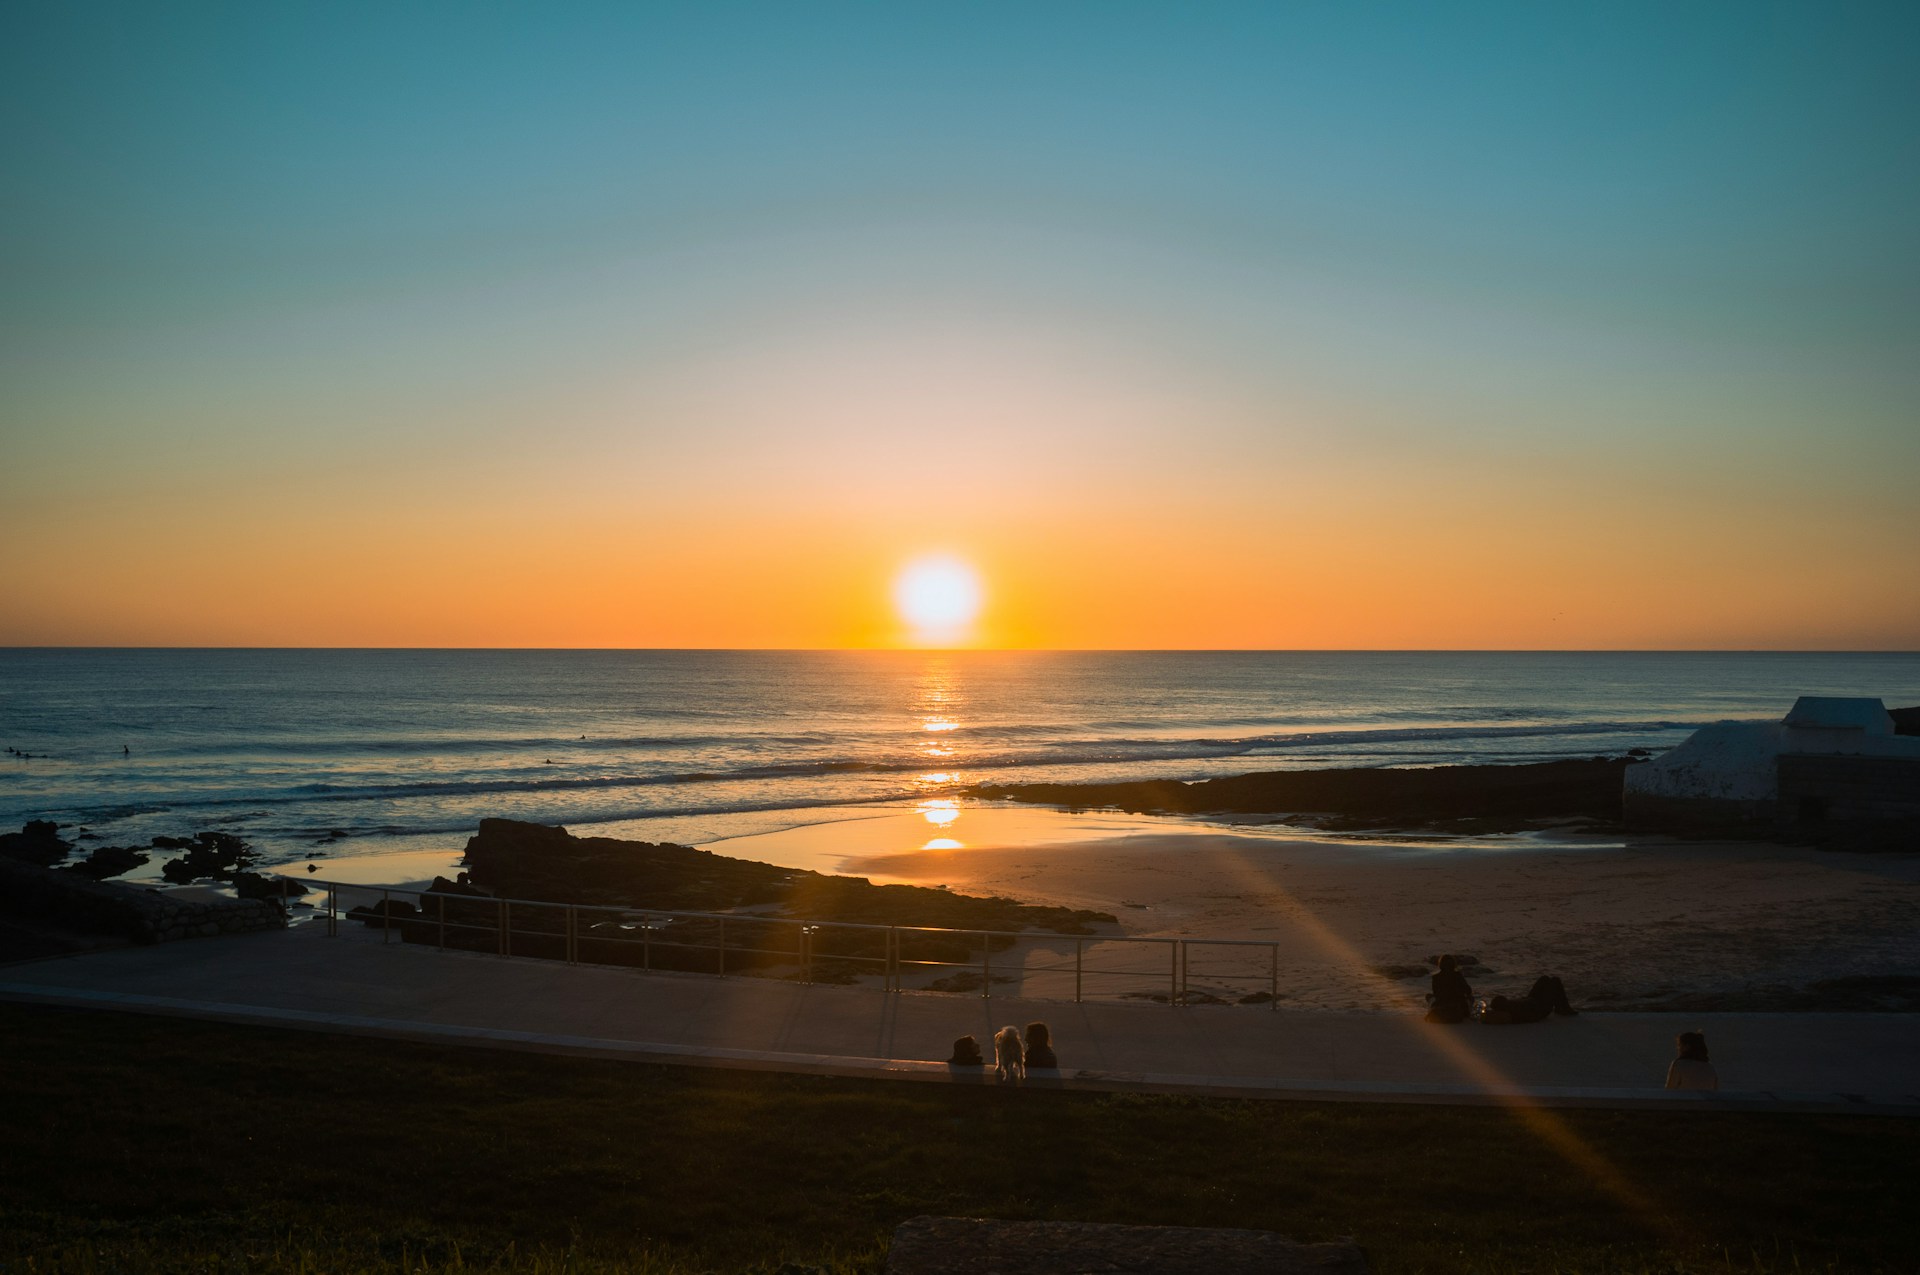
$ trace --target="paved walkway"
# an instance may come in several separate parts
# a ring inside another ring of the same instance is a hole
[[[980,1071],[953,1072],[942,1064],[956,1036],[972,1032],[987,1049],[997,1026],[1042,1019],[1051,1024],[1065,1070],[1033,1081],[1053,1086],[1447,1103],[1526,1101],[1569,1106],[1663,1105],[1920,1113],[1920,1014],[1588,1014],[1521,1027],[1434,1026],[1410,1014],[1043,1001],[806,985],[765,979],[666,974],[495,957],[380,942],[379,932],[344,926],[336,939],[312,924],[292,930],[109,951],[0,967],[0,997],[370,1034],[659,1061],[982,1084]],[[1676,1030],[1705,1029],[1726,1089],[1718,1097],[1660,1090]]]

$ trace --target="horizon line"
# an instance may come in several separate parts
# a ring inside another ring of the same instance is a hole
[[[0,652],[59,651],[194,651],[385,652],[422,651],[639,653],[896,654],[942,655],[993,654],[1648,654],[1920,655],[1920,648],[1821,647],[1311,647],[945,647],[875,646],[807,647],[745,646],[603,646],[571,645],[499,646],[472,644],[455,645],[139,644],[21,644],[0,644]]]

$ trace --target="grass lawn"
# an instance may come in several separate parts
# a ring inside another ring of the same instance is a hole
[[[1869,1117],[1596,1111],[1555,1113],[1553,1131],[1504,1109],[1247,1101],[962,1088],[654,1066],[383,1041],[164,1018],[0,1004],[0,1271],[686,1270],[775,1270],[788,1261],[844,1271],[877,1270],[891,1227],[918,1213],[1265,1228],[1303,1239],[1357,1236],[1379,1272],[1910,1269],[1920,1249],[1920,1209],[1912,1208],[1920,1121]]]

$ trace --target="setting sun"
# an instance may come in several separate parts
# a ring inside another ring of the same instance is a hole
[[[894,597],[899,614],[913,630],[917,641],[948,643],[966,638],[981,607],[983,593],[977,574],[969,565],[950,556],[921,558],[907,566],[895,580]]]

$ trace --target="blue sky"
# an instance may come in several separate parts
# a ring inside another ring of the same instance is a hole
[[[88,490],[139,501],[197,474],[298,501],[304,473],[450,476],[484,490],[526,471],[580,487],[672,469],[681,496],[720,516],[746,517],[797,486],[823,507],[851,498],[833,479],[881,455],[908,469],[942,463],[972,505],[1093,499],[1073,483],[1009,485],[979,455],[1037,446],[1044,466],[1092,456],[1103,487],[1134,505],[1211,488],[1251,503],[1260,477],[1407,496],[1425,466],[1497,473],[1507,490],[1590,472],[1626,487],[1617,516],[1643,528],[1750,516],[1761,547],[1796,490],[1870,541],[1900,535],[1919,456],[1920,9],[1907,5],[975,5],[15,6],[0,41],[6,184],[0,203],[0,428],[18,464],[0,492],[43,512],[87,508]],[[1879,603],[1863,635],[1920,641],[1920,610]],[[21,632],[77,633],[110,621],[98,606]],[[1786,585],[1754,559],[1739,568],[1755,591]],[[778,457],[780,474],[755,476],[742,454]],[[109,570],[74,547],[60,571]],[[1917,583],[1888,555],[1882,584]]]

